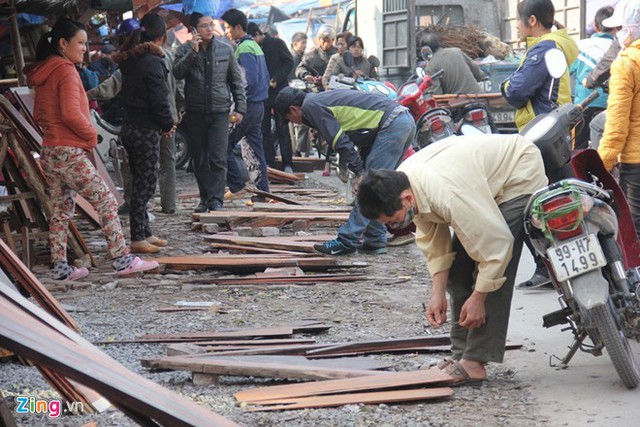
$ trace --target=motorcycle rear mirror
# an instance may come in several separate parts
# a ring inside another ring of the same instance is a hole
[[[545,64],[549,73],[554,79],[558,79],[562,77],[565,73],[567,69],[567,63],[565,57],[563,53],[560,49],[555,48],[547,51],[544,56]]]
[[[370,55],[368,59],[369,63],[374,67],[379,67],[381,63],[380,64],[380,60],[374,55]]]
[[[422,57],[424,61],[430,61],[433,55],[433,53],[432,49],[428,46],[423,46],[420,51],[421,57]]]
[[[354,59],[352,54],[348,51],[347,51],[343,53],[343,60],[346,66],[351,68],[354,64]]]

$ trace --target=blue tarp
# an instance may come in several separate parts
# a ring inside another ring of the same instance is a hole
[[[170,5],[162,6],[166,9],[183,11],[183,13],[187,15],[196,12],[219,19],[226,10],[233,8],[241,8],[253,4],[254,0],[184,0],[181,9],[177,9],[166,7],[169,6],[175,7],[179,5]]]

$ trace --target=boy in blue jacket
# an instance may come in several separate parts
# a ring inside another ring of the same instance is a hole
[[[264,101],[268,98],[269,84],[270,78],[262,49],[247,33],[248,20],[245,14],[236,9],[230,9],[221,16],[227,25],[226,32],[227,37],[239,44],[234,54],[242,70],[247,100],[247,111],[241,123],[236,126],[230,138],[230,147],[228,154],[227,184],[231,193],[237,193],[245,187],[244,175],[233,153],[233,148],[245,136],[259,164],[259,176],[255,182],[258,189],[268,192],[269,188],[267,173],[267,167],[262,140],[261,126],[264,114]]]

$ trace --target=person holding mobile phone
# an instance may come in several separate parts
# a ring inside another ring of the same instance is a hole
[[[232,47],[214,37],[215,23],[213,17],[194,12],[189,18],[193,37],[189,42],[181,46],[176,54],[173,71],[174,77],[185,80],[185,124],[189,151],[193,161],[194,171],[199,188],[200,202],[194,211],[199,213],[222,209],[227,171],[228,129],[230,117],[234,117],[235,123],[240,123],[247,110],[247,102],[240,69]],[[234,107],[231,112],[232,98]]]

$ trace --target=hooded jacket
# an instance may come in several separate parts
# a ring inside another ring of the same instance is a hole
[[[578,58],[573,63],[570,68],[570,72],[575,82],[574,97],[574,104],[579,104],[591,94],[592,90],[581,84],[602,59],[610,47],[613,41],[613,35],[606,33],[595,33],[589,38],[578,41],[579,53]],[[607,99],[608,95],[604,93],[602,88],[597,88],[599,95],[588,107],[595,108],[605,109],[607,105]]]
[[[637,40],[621,51],[611,67],[610,88],[607,111],[607,119],[604,134],[599,144],[598,151],[608,171],[615,165],[616,161],[627,164],[640,164],[640,40]]]
[[[565,29],[561,29],[536,38],[528,37],[527,42],[528,49],[522,59],[518,68],[501,86],[501,90],[508,103],[517,108],[515,119],[518,129],[522,130],[535,116],[552,111],[556,106],[571,103],[571,93],[570,76],[568,68],[578,57],[578,45],[568,36]],[[567,71],[560,79],[554,80],[548,72],[544,59],[545,53],[554,48],[559,48],[564,54],[567,64]],[[551,99],[548,98],[552,82]]]
[[[187,42],[178,49],[174,63],[173,73],[176,79],[185,81],[184,93],[186,111],[199,114],[228,113],[231,107],[232,97],[235,104],[234,110],[242,114],[246,114],[246,98],[241,73],[232,47],[216,39],[212,39],[205,49],[201,46],[198,52],[194,51]]]
[[[120,92],[120,103],[125,112],[124,121],[141,128],[158,129],[167,132],[171,129],[174,123],[169,104],[169,93],[167,83],[167,77],[168,71],[164,63],[164,52],[162,48],[150,42],[140,44],[129,50],[115,54],[113,58],[119,65],[122,75],[122,88]]]
[[[44,132],[43,141],[43,146],[62,146],[77,147],[90,151],[97,145],[97,133],[91,122],[89,104],[77,69],[74,64],[60,56],[52,55],[28,71],[28,85],[35,86],[34,119]]]

